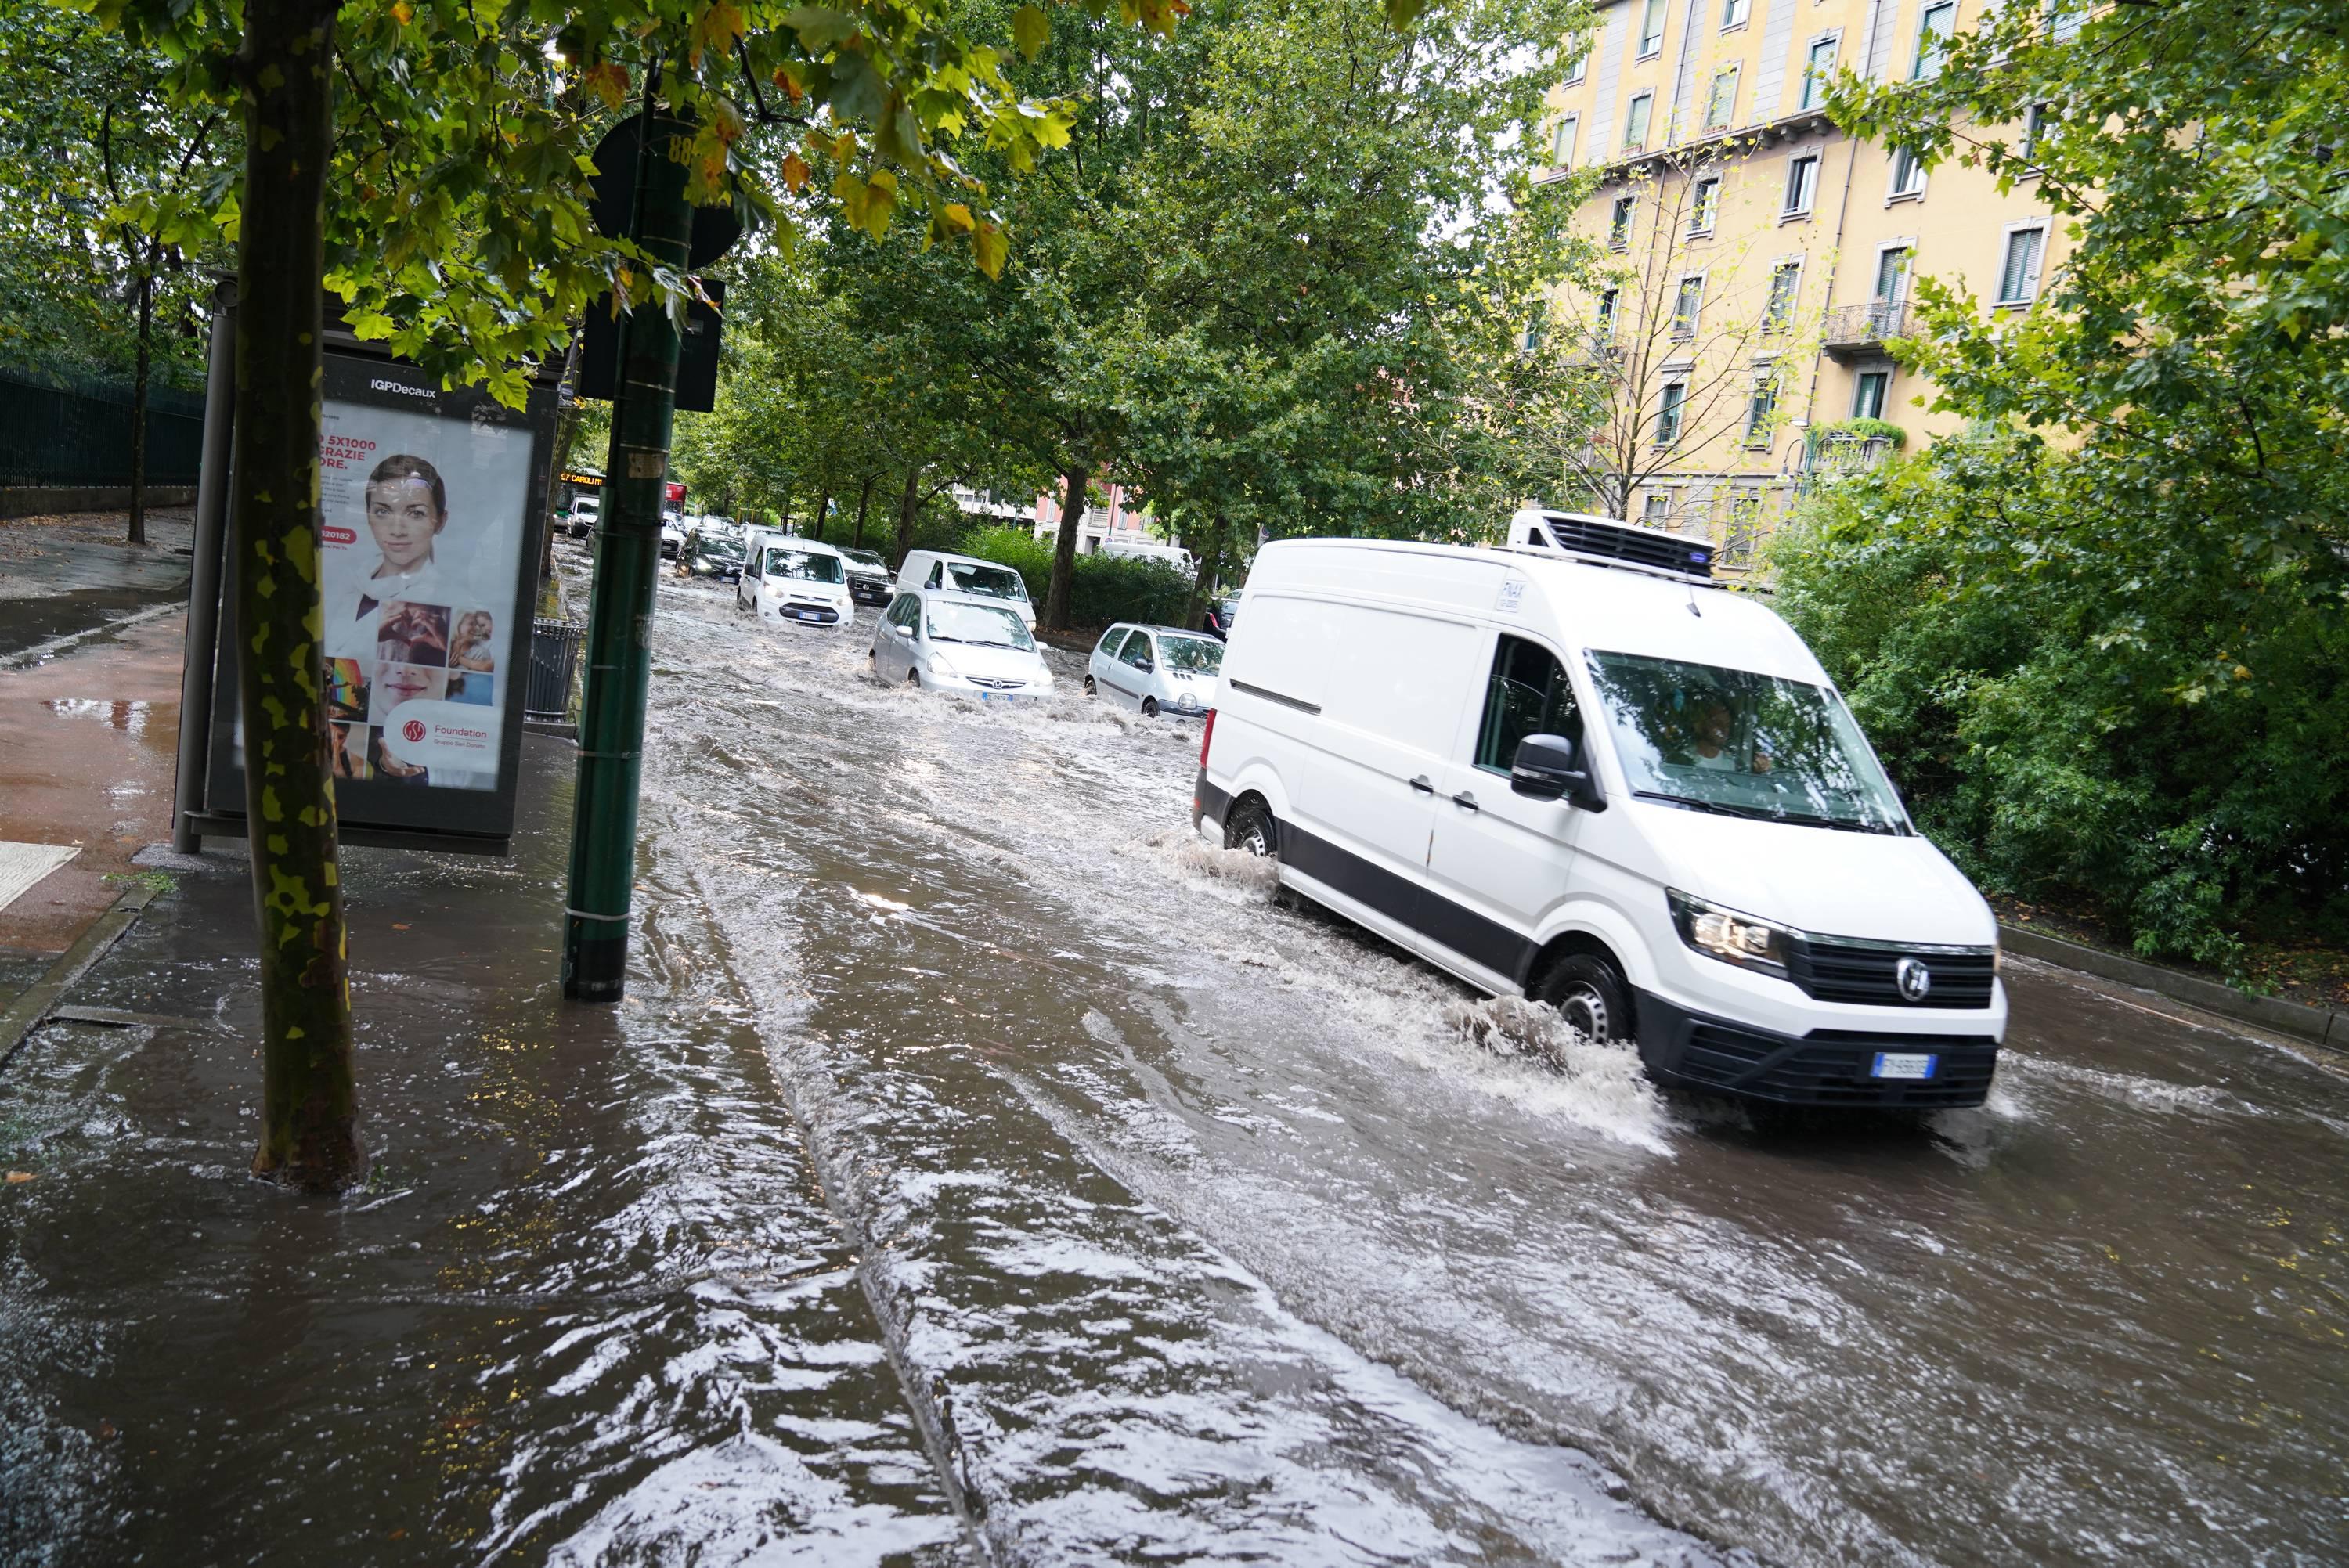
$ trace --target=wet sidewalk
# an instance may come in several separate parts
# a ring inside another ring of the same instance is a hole
[[[968,1538],[912,1419],[893,1363],[716,935],[656,857],[647,856],[633,994],[618,1010],[563,1004],[556,966],[573,759],[568,745],[533,736],[514,860],[346,851],[363,1118],[375,1164],[367,1187],[339,1206],[296,1198],[249,1179],[259,1078],[247,867],[232,847],[184,870],[69,1000],[141,1017],[129,1027],[50,1023],[0,1073],[0,1160],[12,1172],[0,1204],[0,1561],[47,1564],[155,1563],[963,1562]]]

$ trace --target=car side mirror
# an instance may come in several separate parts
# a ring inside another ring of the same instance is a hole
[[[1594,812],[1606,810],[1605,796],[1579,746],[1572,738],[1548,734],[1526,736],[1514,756],[1511,771],[1511,788],[1514,793],[1537,799],[1565,799],[1571,805]]]

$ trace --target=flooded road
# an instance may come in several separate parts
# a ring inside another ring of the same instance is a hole
[[[870,1294],[930,1401],[974,1523],[1005,1560],[1708,1561],[1748,1552],[1783,1563],[2286,1563],[2349,1556],[2348,1083],[2332,1064],[2195,1024],[2028,964],[2009,965],[2016,1024],[1991,1104],[1910,1128],[1757,1128],[1736,1112],[1658,1095],[1618,1052],[1558,1044],[1564,1071],[1517,1054],[1533,1025],[1312,911],[1278,908],[1249,867],[1189,839],[1194,729],[1118,715],[1077,695],[1078,662],[1060,655],[1063,697],[1040,712],[974,708],[864,677],[871,614],[844,634],[749,626],[715,589],[665,583],[647,781],[756,1008],[761,1033],[857,1246]]]

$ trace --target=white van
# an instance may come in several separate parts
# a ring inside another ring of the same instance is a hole
[[[764,619],[836,628],[852,624],[855,611],[844,559],[834,546],[769,528],[747,530],[746,547],[737,587],[737,605]]]
[[[1021,575],[1012,568],[981,559],[939,552],[916,550],[909,552],[901,565],[893,586],[893,594],[937,591],[1001,600],[1016,612],[1031,634],[1036,627],[1036,615]]]
[[[1913,826],[1848,710],[1806,645],[1760,599],[1712,585],[1709,544],[1599,519],[1534,513],[1542,543],[1518,531],[1506,550],[1346,540],[1275,542],[1257,554],[1202,748],[1193,812],[1230,845],[1276,856],[1281,882],[1486,991],[1549,1000],[1593,1037],[1635,1039],[1652,1076],[1670,1084],[1794,1104],[1933,1108],[1976,1105],[1986,1098],[2006,1021],[1993,916],[1977,891]]]

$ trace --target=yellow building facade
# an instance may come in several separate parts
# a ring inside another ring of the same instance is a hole
[[[1633,519],[1709,535],[1723,542],[1724,565],[1750,569],[1754,545],[1803,485],[1823,471],[1878,461],[1889,440],[1834,428],[1857,416],[1899,425],[1911,449],[1956,427],[1955,416],[1930,413],[1930,384],[1893,363],[1883,343],[1905,332],[1919,276],[1966,286],[1991,312],[2026,312],[2060,260],[2065,236],[2029,179],[2002,195],[1988,172],[1949,160],[1936,166],[1837,131],[1820,108],[1823,79],[1845,68],[1882,83],[1915,79],[1937,69],[1938,41],[1977,19],[1993,0],[1599,0],[1588,50],[1552,95],[1547,150],[1555,180],[1594,169],[1600,180],[1576,216],[1577,230],[1611,249],[1613,290],[1596,299],[1568,292],[1552,308],[1578,340],[1600,343],[1621,379],[1611,465],[1619,494],[1598,498]],[[1965,134],[2025,139],[2029,125]]]

